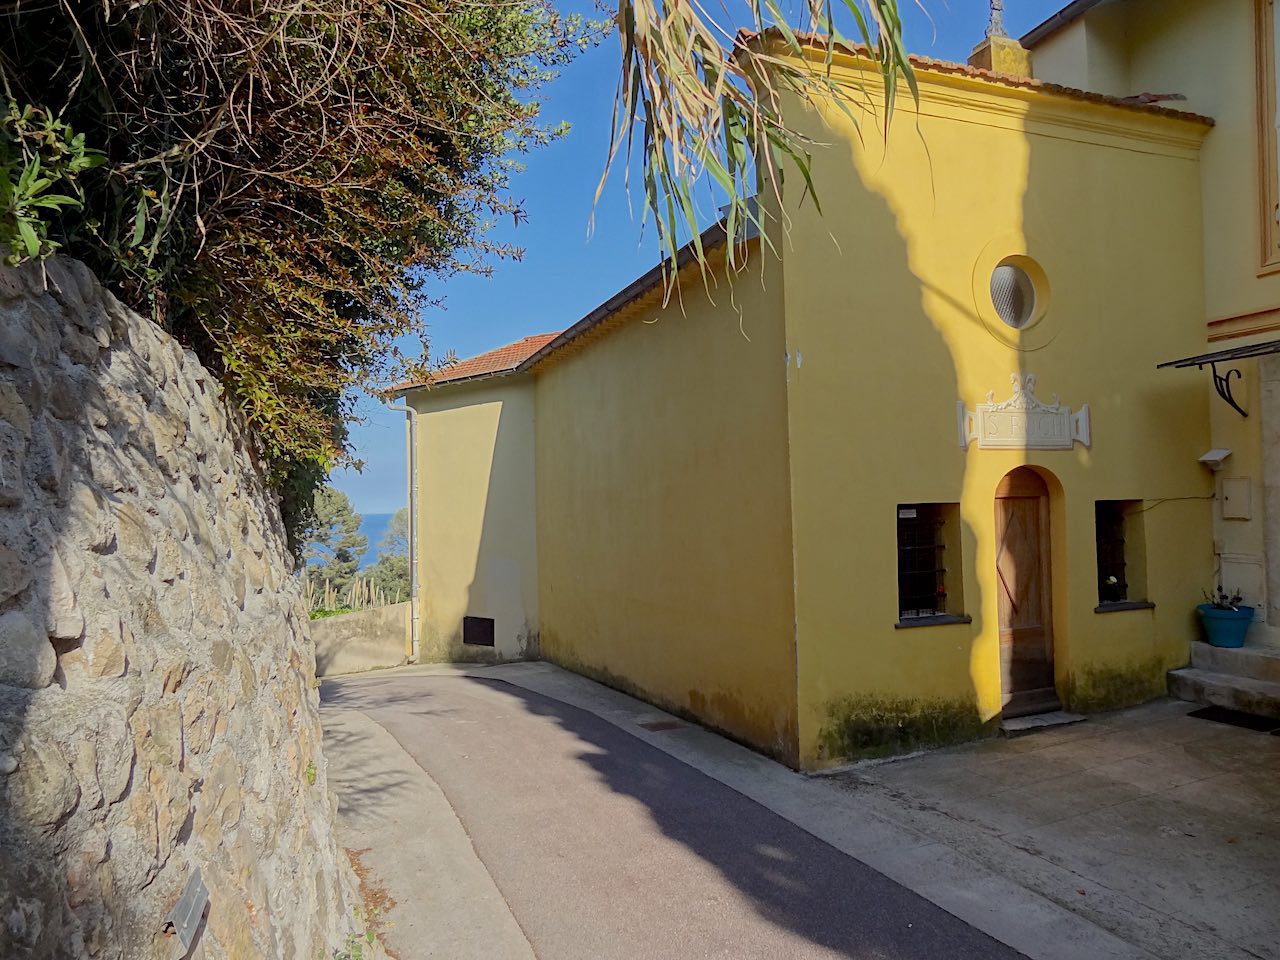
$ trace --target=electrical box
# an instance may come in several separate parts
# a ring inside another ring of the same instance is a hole
[[[1224,519],[1251,520],[1251,478],[1243,477],[1241,478],[1225,478],[1221,480],[1222,503],[1222,515]]]

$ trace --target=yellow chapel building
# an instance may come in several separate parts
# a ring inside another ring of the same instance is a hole
[[[1277,41],[1271,0],[1077,0],[1018,41],[995,36],[966,65],[915,58],[919,100],[903,100],[886,135],[877,134],[876,74],[852,49],[835,58],[835,77],[859,91],[852,113],[793,104],[786,120],[818,143],[811,170],[823,210],[784,193],[786,228],[771,250],[753,239],[747,269],[707,285],[686,249],[678,296],[667,299],[658,267],[561,331],[536,334],[397,390],[412,408],[418,570],[417,659],[488,660],[537,655],[710,726],[802,769],[974,737],[1017,715],[1114,709],[1168,693],[1231,706],[1280,711],[1280,577],[1280,174],[1277,163]],[[1219,581],[1257,608],[1247,649],[1232,655],[1203,644],[1194,608]],[[715,225],[702,236],[713,262],[726,237]]]

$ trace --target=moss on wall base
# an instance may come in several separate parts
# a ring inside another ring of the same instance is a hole
[[[819,736],[819,759],[826,763],[888,756],[923,748],[959,743],[994,733],[998,726],[998,717],[984,722],[980,717],[974,703],[962,700],[887,698],[872,696],[849,696],[828,702],[825,710],[826,720]]]
[[[798,744],[793,726],[777,731],[772,723],[768,725],[773,735],[750,737],[715,722],[712,710],[716,707],[723,709],[726,701],[724,694],[714,694],[709,698],[697,691],[690,691],[691,705],[685,705],[656,694],[630,680],[605,668],[586,663],[575,656],[558,650],[554,652],[544,645],[542,659],[639,700],[649,703],[666,712],[712,731],[726,738],[779,761],[794,769],[798,768]],[[765,729],[764,721],[757,720],[750,725],[751,729]]]
[[[494,664],[518,660],[520,657],[505,657],[491,648],[485,647],[466,646],[459,644],[442,647],[426,646],[421,647],[417,663],[449,663]]]
[[[1132,706],[1167,695],[1167,666],[1161,657],[1153,657],[1123,665],[1099,667],[1087,667],[1069,674],[1061,691],[1064,705],[1067,709],[1081,713],[1100,712]]]
[[[457,630],[450,636],[424,636],[421,640],[417,663],[449,663],[492,664],[540,660],[539,633],[527,627],[516,636],[515,652],[511,652],[510,644],[500,644],[494,647],[464,643],[461,629]]]
[[[519,659],[532,661],[540,659],[540,635],[538,631],[527,626],[517,637],[517,641],[519,652]]]

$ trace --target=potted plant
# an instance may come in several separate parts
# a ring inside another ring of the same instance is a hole
[[[1254,607],[1242,603],[1242,596],[1238,590],[1229,594],[1219,585],[1212,596],[1205,594],[1208,602],[1197,605],[1197,609],[1205,629],[1208,642],[1217,647],[1237,648],[1242,647],[1254,613]]]

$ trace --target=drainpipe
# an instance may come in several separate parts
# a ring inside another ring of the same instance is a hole
[[[417,547],[418,509],[418,473],[416,412],[411,406],[387,404],[386,408],[391,411],[405,413],[409,435],[408,452],[409,464],[408,547],[409,557],[411,613],[410,634],[410,662],[416,663],[419,659],[420,613],[418,551]]]

